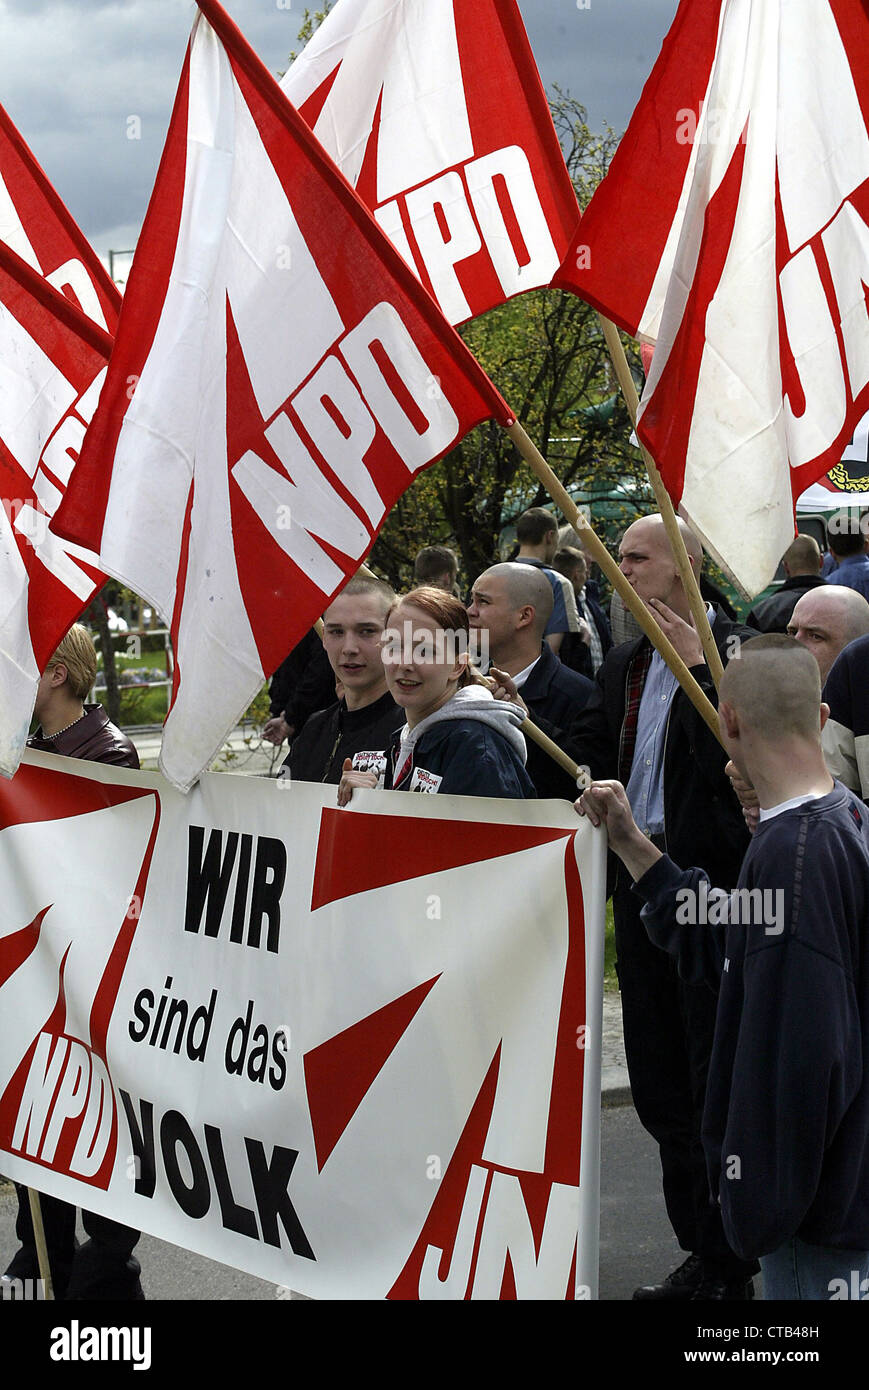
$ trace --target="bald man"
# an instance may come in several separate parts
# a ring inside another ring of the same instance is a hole
[[[535,723],[544,718],[565,729],[587,703],[594,690],[592,681],[563,665],[543,637],[554,607],[550,582],[541,570],[519,563],[501,563],[485,571],[474,584],[468,612],[471,629],[485,638],[490,667],[510,677]],[[539,798],[560,797],[575,801],[576,787],[570,776],[529,738],[527,768]]]
[[[803,595],[796,604],[786,631],[808,649],[818,662],[822,687],[838,654],[851,642],[869,634],[869,602],[855,590],[848,587],[825,585]]]
[[[864,715],[862,694],[855,702],[852,692],[863,690],[867,672],[862,668],[854,674],[850,660],[840,667],[828,693],[826,686],[827,679],[839,656],[849,644],[869,634],[869,605],[862,595],[850,588],[825,584],[804,594],[795,605],[786,631],[812,653],[818,665],[821,683],[831,710],[831,717],[822,731],[822,744],[830,773],[865,799],[869,796],[869,764],[865,756],[858,760],[854,726],[869,725],[869,702]],[[753,833],[758,823],[758,801],[755,789],[746,783],[730,762],[726,768],[733,787],[743,806],[746,822]]]
[[[816,588],[826,588],[826,581],[821,575],[822,557],[817,543],[811,535],[801,534],[794,539],[782,558],[786,579],[775,592],[755,605],[747,616],[746,623],[762,632],[786,632],[796,603],[805,594]]]
[[[869,813],[825,767],[819,734],[826,719],[817,664],[792,638],[767,634],[745,643],[721,681],[719,715],[722,735],[735,766],[758,790],[762,818],[733,893],[713,889],[701,868],[683,870],[651,843],[634,822],[624,789],[613,781],[586,791],[578,808],[607,828],[610,845],[631,877],[650,939],[672,956],[685,978],[721,984],[702,1135],[710,1179],[731,1245],[746,1259],[760,1258],[766,1299],[859,1299],[869,1287],[869,1039]]]
[[[613,905],[626,1056],[636,1113],[659,1144],[664,1194],[671,1225],[688,1259],[660,1283],[643,1285],[633,1297],[644,1300],[750,1298],[752,1275],[758,1268],[737,1258],[727,1245],[717,1207],[710,1201],[700,1138],[706,1072],[715,1022],[716,994],[706,985],[681,981],[673,961],[650,943],[639,916],[639,904],[625,871],[617,866]],[[570,727],[566,751],[597,778],[617,778],[625,784],[635,819],[651,843],[667,849],[678,861],[702,865],[713,881],[727,887],[735,885],[749,837],[737,799],[724,772],[725,753],[645,636],[611,649],[599,670],[595,694]],[[620,544],[620,569],[637,594],[647,603],[708,698],[717,705],[716,693],[661,516],[653,515],[633,522]],[[724,664],[752,632],[709,607],[714,639]],[[703,549],[689,528],[679,522],[692,565],[699,574]],[[546,732],[559,741],[564,732],[539,720]]]

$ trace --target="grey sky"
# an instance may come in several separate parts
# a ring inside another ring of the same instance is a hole
[[[0,0],[0,99],[76,219],[100,251],[133,246],[146,209],[161,152],[195,8],[191,0]],[[576,0],[518,0],[545,86],[556,82],[588,106],[591,125],[625,127],[677,8],[677,0],[589,0],[581,9]],[[287,66],[304,12],[303,0],[224,0],[225,7],[267,66],[275,73]],[[141,140],[127,138],[129,117],[141,119]]]

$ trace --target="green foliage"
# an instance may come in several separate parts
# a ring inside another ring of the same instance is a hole
[[[303,21],[297,36],[298,42],[304,47],[315,31],[327,16],[332,7],[333,0],[325,0],[324,7],[313,12],[306,7],[304,11]],[[290,57],[290,63],[294,62],[299,55],[300,50],[291,52]]]
[[[245,721],[249,721],[261,726],[270,718],[270,704],[268,690],[268,684],[264,684],[260,691],[248,707],[243,717]]]
[[[146,686],[121,686],[120,697],[120,726],[124,727],[162,724],[167,712],[168,690],[165,686],[150,689]]]

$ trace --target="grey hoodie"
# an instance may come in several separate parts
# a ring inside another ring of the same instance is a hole
[[[528,756],[524,735],[519,730],[526,716],[520,707],[509,702],[497,700],[486,687],[476,684],[463,687],[443,706],[411,729],[405,724],[400,733],[400,747],[396,767],[402,767],[421,736],[438,723],[450,720],[469,719],[485,724],[505,738],[524,765]]]

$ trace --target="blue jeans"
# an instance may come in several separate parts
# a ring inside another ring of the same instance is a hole
[[[813,1245],[794,1237],[770,1254],[760,1258],[764,1300],[793,1300],[869,1299],[869,1251],[854,1251]]]

